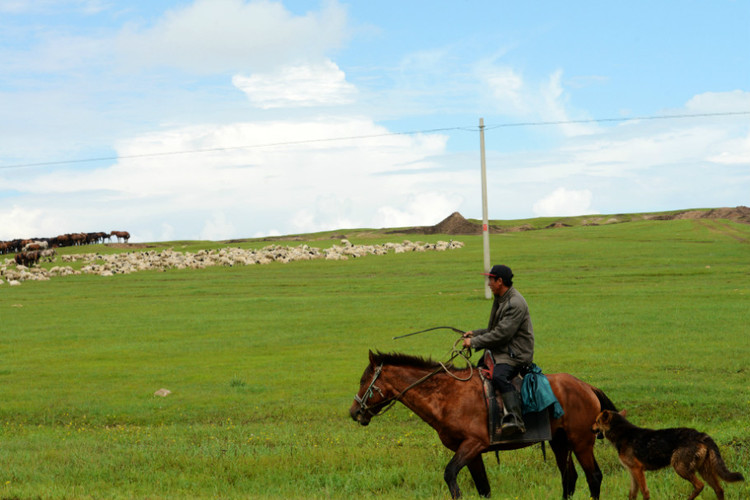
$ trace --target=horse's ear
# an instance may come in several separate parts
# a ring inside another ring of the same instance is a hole
[[[373,363],[374,361],[374,354],[370,348],[369,353],[369,359],[370,363]]]

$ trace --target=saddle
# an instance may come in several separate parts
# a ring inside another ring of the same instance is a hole
[[[524,445],[551,440],[550,417],[547,409],[537,412],[523,412],[523,418],[526,432],[509,437],[503,436],[501,430],[502,417],[504,413],[502,399],[499,392],[495,390],[492,381],[492,371],[494,363],[488,352],[485,357],[484,366],[479,368],[479,372],[483,385],[488,412],[488,429],[490,440],[490,445]],[[520,394],[523,378],[520,374],[510,382]]]

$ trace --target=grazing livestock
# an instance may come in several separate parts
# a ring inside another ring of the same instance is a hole
[[[18,253],[15,257],[15,261],[17,265],[22,265],[28,267],[34,264],[38,264],[40,257],[40,251],[32,251],[30,252],[24,252]]]
[[[23,246],[22,251],[37,251],[47,249],[49,245],[46,240],[34,240],[28,243]]]
[[[70,246],[72,244],[71,239],[69,234],[63,234],[58,236],[51,239],[51,241],[53,246],[62,247]]]
[[[40,258],[48,262],[52,262],[54,259],[56,254],[56,250],[53,248],[47,248],[49,249],[42,250],[40,253]]]
[[[381,245],[352,245],[349,241],[323,249],[302,245],[298,247],[287,247],[272,245],[259,249],[224,248],[219,250],[201,250],[196,253],[187,252],[183,253],[168,249],[160,251],[130,252],[104,255],[96,253],[78,253],[61,255],[60,260],[65,263],[80,262],[84,263],[79,270],[69,266],[55,266],[48,270],[43,267],[8,269],[0,266],[0,277],[7,280],[14,279],[19,281],[32,280],[45,280],[51,277],[79,274],[96,274],[102,276],[111,276],[117,274],[127,274],[140,271],[166,271],[172,269],[201,269],[211,266],[240,266],[320,259],[342,260],[364,257],[368,255],[384,255],[390,252],[419,251],[443,251],[464,247],[461,241],[439,242],[437,244],[413,243],[407,240],[400,244],[388,243]],[[40,257],[53,257],[41,252]],[[55,249],[49,249],[50,254]]]
[[[119,233],[122,238],[127,242],[130,236],[129,233],[122,231],[113,231],[112,233],[100,232],[62,234],[55,237],[47,238],[21,239],[17,239],[9,241],[0,241],[0,254],[16,253],[26,251],[44,250],[49,248],[96,244],[109,240],[114,233]]]
[[[130,233],[126,231],[112,231],[109,236],[114,236],[116,237],[118,242],[122,239],[127,244],[130,237]]]
[[[74,233],[69,236],[74,246],[84,245],[87,241],[87,237],[85,233]]]

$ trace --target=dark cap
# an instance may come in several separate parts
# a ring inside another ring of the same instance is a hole
[[[507,266],[503,265],[496,265],[491,268],[490,273],[482,273],[483,275],[495,278],[501,278],[504,284],[508,286],[512,284],[513,273],[511,269]]]

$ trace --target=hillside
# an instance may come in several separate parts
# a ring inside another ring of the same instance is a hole
[[[746,206],[740,206],[733,208],[693,209],[665,212],[633,214],[603,215],[591,215],[571,217],[548,218],[508,221],[490,221],[489,228],[491,233],[501,233],[578,226],[592,226],[646,220],[708,219],[724,219],[736,222],[750,224],[750,208]],[[460,213],[455,212],[434,226],[424,226],[386,230],[387,234],[429,234],[472,235],[481,234],[482,230],[481,221],[464,218]]]

